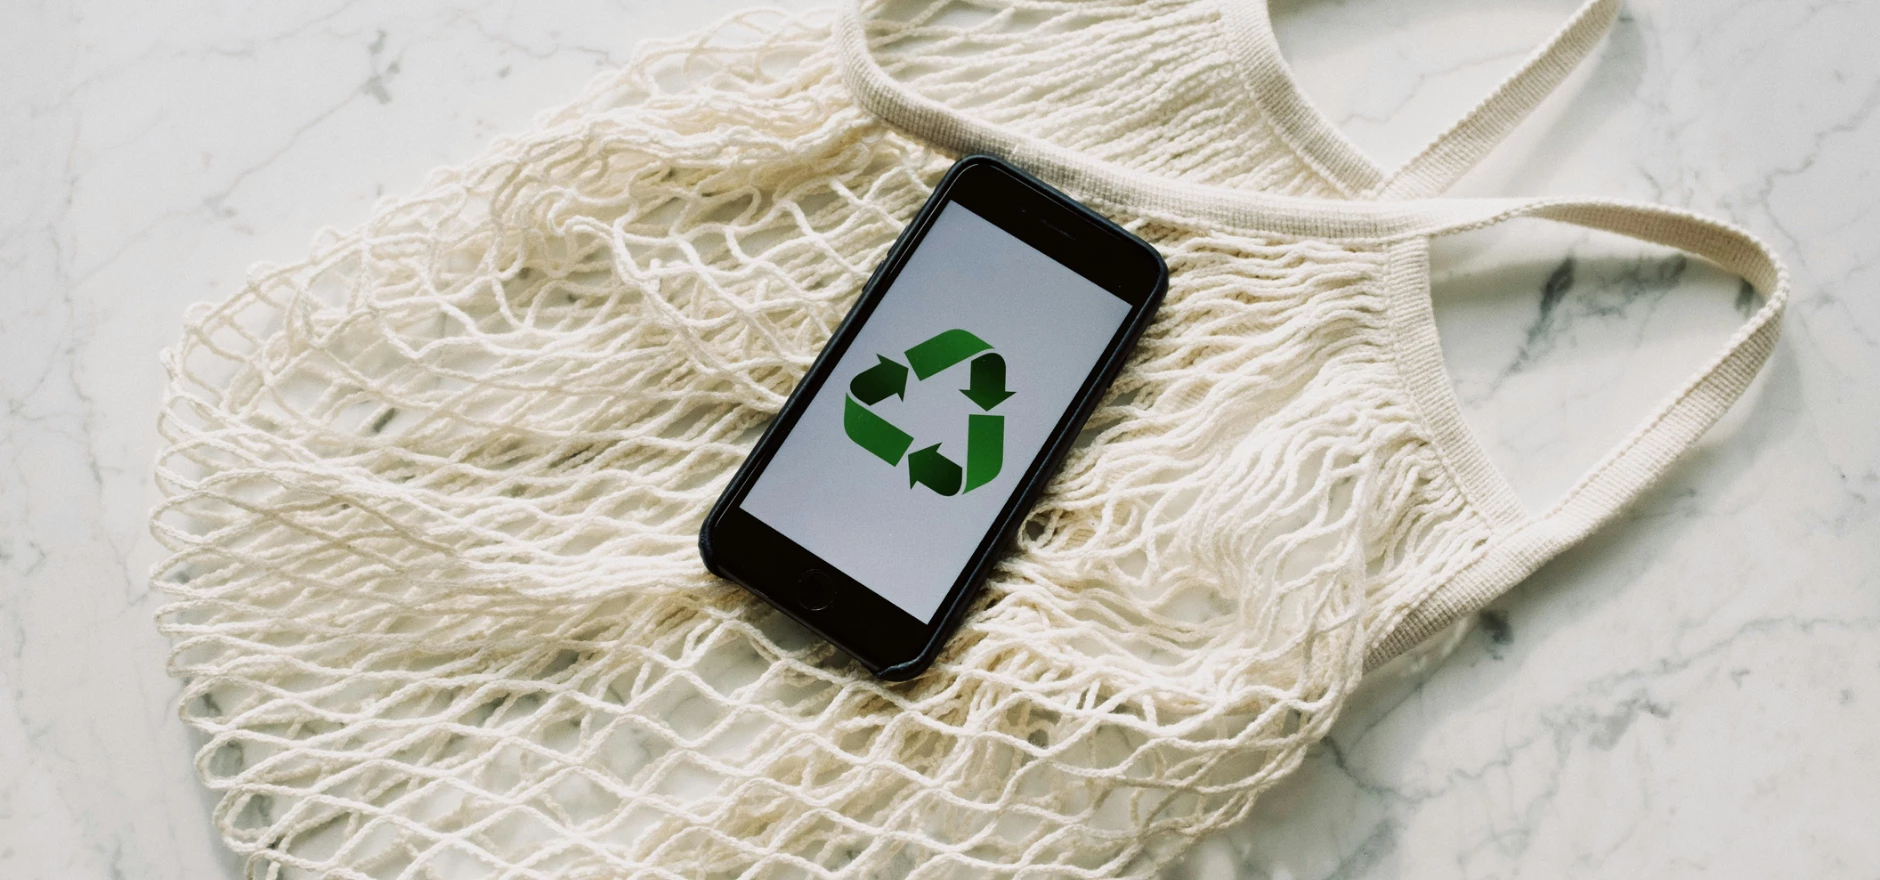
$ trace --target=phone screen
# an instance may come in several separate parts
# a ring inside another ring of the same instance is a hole
[[[959,204],[947,203],[741,503],[740,508],[924,623],[930,622],[1129,314],[1130,304]]]

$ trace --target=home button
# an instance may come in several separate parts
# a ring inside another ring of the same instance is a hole
[[[829,574],[820,570],[810,570],[798,582],[796,595],[798,604],[810,611],[821,611],[830,607],[835,601],[835,581]]]

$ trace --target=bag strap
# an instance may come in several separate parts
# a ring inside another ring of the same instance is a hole
[[[1769,247],[1737,227],[1673,208],[1600,200],[1536,200],[1475,220],[1455,215],[1431,225],[1426,231],[1433,236],[1477,228],[1515,217],[1536,217],[1610,232],[1696,254],[1746,279],[1765,300],[1713,357],[1545,512],[1522,520],[1510,531],[1498,536],[1462,571],[1391,618],[1381,620],[1366,662],[1371,669],[1482,607],[1554,556],[1604,525],[1654,484],[1743,393],[1770,356],[1779,334],[1779,320],[1788,299],[1787,273]]]
[[[1620,0],[1586,0],[1571,18],[1481,101],[1396,170],[1387,172],[1344,135],[1301,91],[1279,48],[1265,0],[1218,0],[1225,44],[1241,63],[1251,97],[1291,149],[1345,196],[1353,198],[1409,199],[1438,195],[1477,163],[1540,104],[1589,55],[1618,14]]]
[[[1378,185],[1375,197],[1390,199],[1420,198],[1441,193],[1477,164],[1562,83],[1592,51],[1617,17],[1620,0],[1587,0],[1572,17],[1485,98]]]

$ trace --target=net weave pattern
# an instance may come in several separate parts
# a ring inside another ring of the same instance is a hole
[[[478,160],[436,173],[417,194],[383,203],[359,230],[323,234],[303,262],[257,269],[233,299],[195,311],[171,353],[154,529],[172,555],[155,570],[187,721],[206,736],[197,770],[220,798],[214,822],[256,877],[1106,877],[1154,873],[1199,836],[1233,822],[1325,732],[1362,671],[1370,620],[1433,581],[1490,534],[1443,471],[1391,363],[1380,251],[1167,221],[1117,218],[1164,251],[1173,277],[1166,305],[934,670],[914,682],[885,685],[737,588],[705,573],[694,542],[705,512],[950,161],[856,107],[839,78],[827,18],[749,17],[645,54]],[[1312,196],[1331,192],[1229,91],[1207,13],[1192,4],[1091,2],[908,6],[875,26],[884,65],[928,94],[1054,141],[1170,176]],[[1131,77],[1091,74],[1089,57]]]

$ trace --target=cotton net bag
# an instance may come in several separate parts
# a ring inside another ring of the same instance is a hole
[[[192,313],[168,366],[154,530],[172,555],[155,569],[186,721],[207,736],[197,758],[221,835],[259,877],[1103,877],[1153,874],[1199,836],[1234,822],[1323,735],[1364,671],[1468,612],[1610,516],[1736,396],[1772,345],[1782,279],[1765,251],[1733,229],[1674,212],[1591,202],[1346,202],[1285,197],[1421,196],[1441,187],[1520,113],[1482,108],[1397,176],[1298,147],[1298,118],[1235,78],[1263,76],[1264,16],[1201,2],[898,5],[809,18],[749,17],[644,54],[476,161],[435,173],[417,194],[383,203],[359,230],[323,235],[300,263],[257,269],[233,299]],[[839,321],[876,263],[954,158],[970,149],[999,152],[1066,188],[1160,247],[1173,275],[1166,304],[937,664],[915,681],[888,685],[701,565],[695,536],[709,506]],[[1743,274],[1770,298],[1723,354],[1552,511],[1526,516],[1455,416],[1427,308],[1427,237],[1524,214],[1578,222],[1695,250]],[[1518,105],[1538,100],[1609,20],[1611,3],[1593,3],[1511,80]]]

